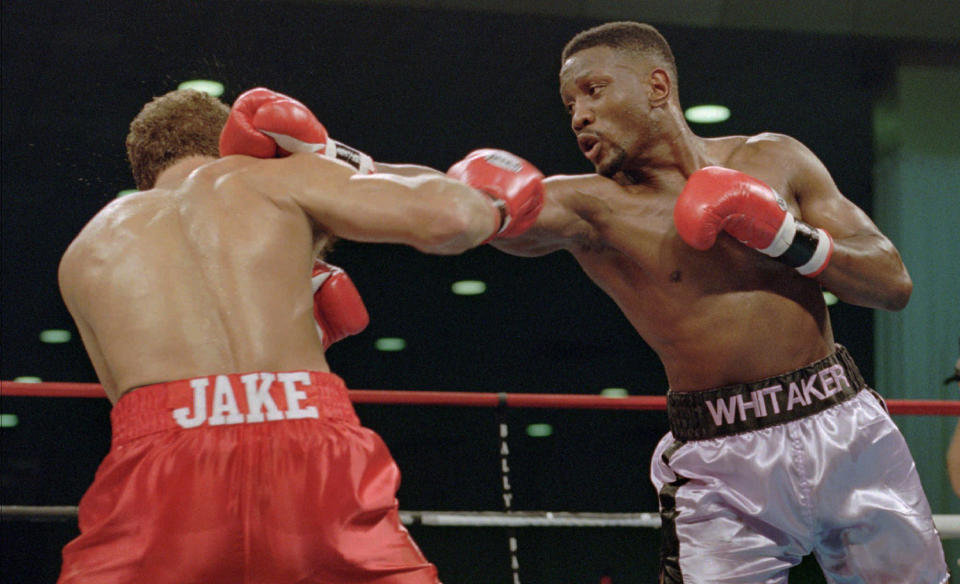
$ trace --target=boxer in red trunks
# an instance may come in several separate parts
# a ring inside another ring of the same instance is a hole
[[[324,350],[333,342],[362,330],[369,320],[359,294],[344,272],[321,261],[332,238],[407,244],[427,253],[455,254],[494,238],[518,235],[533,222],[542,204],[541,174],[527,162],[502,151],[474,152],[452,169],[449,177],[404,166],[380,165],[327,137],[325,129],[301,102],[259,87],[239,97],[231,110],[214,98],[192,91],[174,91],[147,104],[132,123],[126,146],[139,193],[111,202],[89,222],[65,252],[59,271],[61,291],[108,398],[112,401],[112,447],[80,505],[80,535],[64,548],[60,583],[413,584],[437,582],[437,570],[424,557],[398,519],[396,494],[400,474],[382,439],[358,423],[342,380],[330,371]]]
[[[660,495],[663,541],[660,582],[701,584],[781,582],[804,555],[815,553],[830,582],[939,584],[948,578],[943,552],[908,446],[874,394],[867,389],[848,354],[835,344],[822,286],[847,303],[896,311],[906,306],[913,285],[896,249],[864,212],[842,195],[819,158],[797,140],[778,134],[701,138],[688,127],[678,98],[676,65],[669,44],[652,26],[618,21],[573,36],[561,55],[560,92],[579,146],[597,174],[547,178],[544,208],[533,227],[516,239],[493,241],[495,248],[530,257],[567,249],[591,279],[613,298],[635,329],[658,354],[667,372],[669,432],[656,450],[650,475]]]

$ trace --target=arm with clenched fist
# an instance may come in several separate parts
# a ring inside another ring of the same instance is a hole
[[[685,242],[696,249],[705,250],[713,246],[719,233],[725,232],[746,245],[791,267],[804,276],[818,279],[823,286],[848,303],[890,310],[901,310],[908,301],[912,288],[911,280],[896,248],[865,213],[840,193],[823,164],[805,147],[797,141],[783,137],[778,140],[773,150],[774,155],[780,157],[780,166],[792,169],[786,180],[788,192],[781,194],[748,172],[716,166],[706,166],[691,174],[674,207],[674,219],[678,233]]]

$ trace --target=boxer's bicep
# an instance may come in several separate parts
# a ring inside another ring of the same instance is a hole
[[[595,179],[606,181],[594,175],[574,177],[562,176],[550,177],[544,181],[544,205],[536,221],[530,229],[520,236],[494,241],[490,244],[502,251],[514,255],[531,257],[544,255],[559,250],[573,250],[588,246],[600,237],[592,220],[592,212],[596,202],[591,192],[600,185],[593,184]]]
[[[810,225],[828,230],[835,241],[861,235],[879,234],[879,230],[870,218],[841,192],[824,164],[810,151],[798,143],[794,166],[796,171],[790,182],[794,197],[800,209],[799,218]]]

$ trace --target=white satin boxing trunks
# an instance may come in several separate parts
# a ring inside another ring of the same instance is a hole
[[[830,584],[941,584],[949,579],[942,546],[908,446],[877,395],[867,387],[849,353],[839,344],[834,354],[807,367],[766,380],[696,392],[668,392],[669,431],[658,444],[651,464],[651,478],[658,492],[663,533],[660,574],[661,582],[695,584],[786,583],[789,569],[812,551]]]

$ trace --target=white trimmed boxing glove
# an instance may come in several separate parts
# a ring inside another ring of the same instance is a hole
[[[719,232],[725,231],[743,243],[794,268],[801,274],[811,278],[817,276],[827,267],[833,253],[833,239],[825,229],[813,227],[797,219],[787,211],[786,202],[770,187],[761,181],[742,172],[721,167],[709,166],[692,173],[674,207],[674,220],[679,235],[689,245],[700,250],[709,249],[714,243]]]
[[[314,316],[318,333],[325,349],[329,348],[332,344],[346,337],[362,332],[369,323],[369,316],[362,299],[353,282],[343,269],[320,260],[315,260],[312,275],[312,284],[314,300]]]
[[[486,194],[493,200],[500,227],[487,239],[516,237],[523,233],[534,224],[544,204],[543,174],[531,163],[506,151],[494,149],[479,149],[468,154],[466,158],[450,167],[446,174],[451,177],[457,179]]]
[[[221,156],[240,154],[262,158],[283,157],[295,152],[315,153],[344,162],[363,174],[375,173],[374,163],[371,157],[329,137],[325,128],[306,106],[293,98],[266,88],[258,87],[243,93],[235,101],[220,137],[219,147]]]

